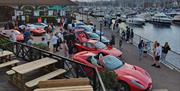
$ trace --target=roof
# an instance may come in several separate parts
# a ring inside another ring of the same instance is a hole
[[[0,0],[0,5],[4,5],[2,6],[7,5],[76,5],[76,3],[75,3],[70,0],[7,0],[3,1],[5,0]]]

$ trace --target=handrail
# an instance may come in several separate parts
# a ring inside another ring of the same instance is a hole
[[[180,62],[179,64],[180,60],[179,61],[180,57],[180,53],[178,53],[172,50],[170,50],[166,57],[166,59],[161,61],[161,62],[171,69],[174,69],[178,71],[180,70]],[[152,42],[152,41],[141,36],[137,34],[133,34],[135,35],[133,39],[134,41],[133,40],[134,44],[138,44],[140,40],[144,40],[148,42],[150,42],[150,48],[148,52],[148,54],[152,56],[152,51],[153,51],[151,47],[154,46],[151,44],[155,42]]]
[[[149,41],[153,43],[154,43],[154,42],[148,39],[141,36],[137,34],[135,34],[133,35],[139,36],[139,37]],[[180,53],[177,52],[173,50],[169,50],[172,52],[178,55],[180,55]],[[162,45],[161,44],[161,46],[162,46]]]
[[[18,46],[16,45],[21,45],[25,47],[27,47],[31,49],[34,49],[41,52],[42,53],[49,55],[50,55],[52,56],[50,57],[63,59],[70,62],[75,63],[79,65],[87,67],[93,70],[95,73],[98,79],[100,85],[102,89],[102,91],[106,91],[105,86],[104,88],[104,83],[103,83],[100,75],[98,70],[97,69],[97,68],[92,67],[85,64],[81,63],[77,61],[73,61],[73,60],[66,57],[61,56],[53,53],[51,52],[46,51],[32,46],[27,45],[23,43],[17,42],[11,44]],[[3,37],[3,35],[0,34],[0,37],[2,37],[5,39],[10,40],[6,37]],[[97,79],[92,79],[95,80]]]
[[[96,67],[95,70],[97,74],[97,76],[98,78],[103,91],[106,91],[105,87],[102,80],[98,70]]]

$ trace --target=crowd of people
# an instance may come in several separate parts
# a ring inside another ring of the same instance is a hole
[[[44,30],[46,30],[46,32],[42,38],[40,42],[48,46],[49,49],[53,48],[52,49],[53,52],[56,52],[61,50],[64,56],[67,57],[71,57],[72,53],[73,55],[74,47],[73,43],[74,45],[75,36],[71,29],[67,28],[65,28],[69,26],[62,23],[57,23],[59,24],[59,28],[54,28],[56,27],[52,24],[48,24],[48,27]],[[153,45],[153,57],[154,63],[151,65],[158,68],[160,68],[160,60],[163,61],[165,61],[166,56],[169,50],[171,50],[170,46],[169,45],[167,41],[164,46],[161,47],[159,42],[155,41]],[[123,29],[117,28],[119,29],[118,31],[120,35],[119,40],[119,47],[121,50],[121,48],[123,41],[126,41],[128,43],[133,44],[134,33],[132,28],[129,27],[127,25],[125,30]],[[151,50],[150,45],[151,47],[150,42],[146,42],[143,40],[141,40],[138,45],[139,53],[139,57],[140,61],[143,57],[147,57],[147,53]],[[32,46],[33,42],[33,37],[31,37],[31,33],[29,29],[26,29],[22,28],[24,29],[19,29],[21,33],[22,31],[24,35],[24,43],[27,43],[27,45]],[[115,36],[112,32],[111,40],[110,41],[110,45],[115,45]],[[108,25],[113,27],[112,30],[114,30],[115,27],[118,22],[114,21],[112,21],[111,25]],[[11,38],[12,36],[12,41],[16,42],[16,37],[15,33],[12,32]],[[12,27],[13,24],[9,24],[8,26],[5,26],[6,29],[10,27],[11,28],[15,28],[17,27]],[[61,21],[59,20],[58,20],[59,22]],[[111,31],[114,32],[116,32],[115,31]],[[106,26],[106,23],[105,24]]]
[[[169,50],[171,50],[170,46],[169,46],[168,42],[165,42],[164,46],[160,46],[160,42],[159,44],[156,40],[153,45],[153,50],[152,48],[153,52],[153,57],[154,63],[151,65],[158,68],[160,68],[160,61],[163,61],[161,62],[165,61],[166,57],[167,54]],[[139,55],[140,61],[142,58],[144,54],[144,57],[146,57],[148,51],[147,42],[146,42],[143,40],[141,40],[138,45],[139,51]]]
[[[119,22],[115,21],[114,22],[112,18],[112,20],[108,22],[106,20],[104,23],[105,27],[108,23],[109,25],[109,29],[113,30],[115,30],[115,26],[116,27],[118,28],[118,32],[120,32],[120,38],[118,38],[119,40],[119,47],[121,50],[122,46],[123,41],[127,41],[125,42],[132,44],[133,42],[134,34],[133,29],[132,29],[129,27],[127,25],[125,29],[120,28],[118,25],[120,25]],[[161,60],[162,62],[166,60],[166,55],[167,55],[169,50],[171,50],[170,46],[169,46],[168,42],[165,42],[164,46],[160,46],[160,42],[159,44],[156,40],[153,45],[153,59],[154,61],[152,65],[154,67],[160,68],[160,64]],[[140,40],[139,45],[138,43],[139,55],[139,60],[142,60],[143,57],[147,57],[148,52],[152,51],[151,50],[151,42],[145,42],[144,40]],[[112,34],[110,44],[113,45],[115,44],[115,38],[114,34]],[[116,31],[112,31],[114,32]]]

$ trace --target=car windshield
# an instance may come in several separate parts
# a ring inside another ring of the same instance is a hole
[[[113,56],[109,56],[105,57],[105,59],[103,61],[105,65],[105,66],[107,69],[108,70],[112,71],[122,67],[124,64],[124,62],[123,62],[117,58]]]
[[[91,28],[87,26],[82,26],[82,28],[84,28],[86,32],[92,32],[93,31],[92,28]]]
[[[99,39],[100,38],[99,35],[98,35],[94,33],[87,33],[89,34],[91,38]]]
[[[98,49],[104,49],[108,47],[103,43],[101,42],[96,42],[95,47]]]

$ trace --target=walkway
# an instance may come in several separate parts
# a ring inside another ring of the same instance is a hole
[[[138,48],[135,46],[131,44],[127,43],[124,41],[123,40],[122,50],[121,50],[123,53],[123,60],[128,63],[134,65],[138,66],[144,69],[151,75],[153,82],[153,88],[154,90],[159,89],[168,89],[168,91],[180,91],[180,85],[179,87],[180,81],[180,73],[174,70],[169,69],[169,68],[162,64],[161,63],[161,68],[159,69],[151,66],[151,65],[153,62],[153,61],[152,57],[148,55],[149,56],[145,57],[141,60],[139,60],[138,53]],[[110,39],[111,39],[110,37],[112,33],[113,32],[108,30],[110,29],[105,28],[104,29],[106,33],[106,35],[105,36],[109,38]],[[118,33],[113,33],[116,34],[116,43],[115,47],[119,49],[118,43],[119,45],[119,40],[118,36],[119,37]]]

